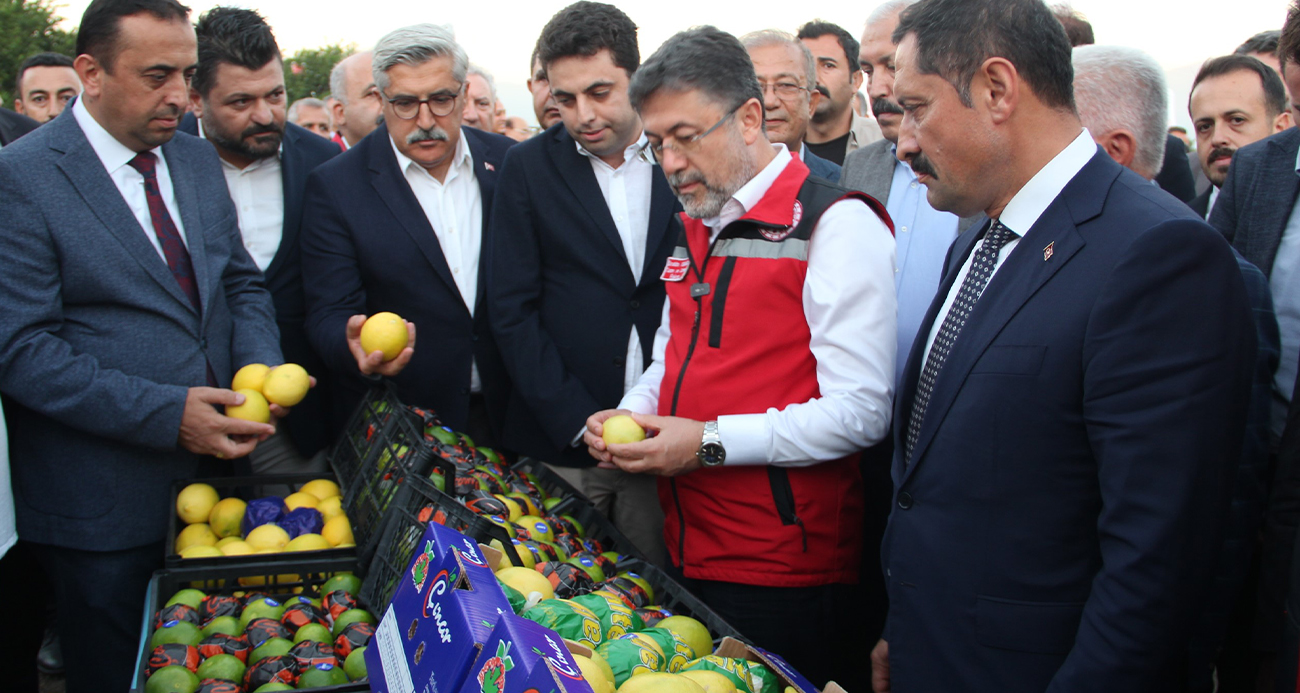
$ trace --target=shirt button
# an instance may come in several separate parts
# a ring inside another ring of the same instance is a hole
[[[904,233],[908,232],[908,228],[906,226],[902,226],[900,230]]]
[[[918,183],[917,182],[913,182],[910,184],[910,188],[914,189],[918,187]]]
[[[454,274],[459,274],[459,268],[454,268],[453,271]]]

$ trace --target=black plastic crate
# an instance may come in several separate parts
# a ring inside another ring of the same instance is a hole
[[[336,480],[333,474],[326,472],[318,474],[294,474],[209,478],[179,480],[173,483],[169,519],[169,539],[165,549],[164,566],[168,568],[209,568],[219,566],[259,564],[284,560],[300,560],[304,556],[333,559],[357,556],[356,548],[340,548],[306,552],[290,552],[279,554],[259,554],[243,556],[207,557],[183,559],[174,549],[175,538],[184,527],[175,510],[177,497],[180,491],[190,484],[203,483],[212,486],[222,498],[234,497],[249,501],[276,494],[267,492],[273,487],[289,487],[297,491],[304,483],[321,478]],[[353,525],[354,538],[358,547],[375,532],[376,528],[369,524],[358,524],[358,520],[345,507],[345,511]]]
[[[647,561],[639,559],[631,559],[617,563],[619,572],[627,571],[644,578],[654,589],[656,604],[670,611],[675,615],[683,615],[692,617],[704,624],[713,636],[715,649],[722,638],[728,636],[746,642],[750,642],[710,608],[679,583],[670,578],[665,572]]]
[[[594,507],[586,497],[542,462],[531,458],[523,458],[513,466],[512,470],[529,473],[535,476],[549,496],[563,499],[562,503],[554,507],[549,513],[560,515],[570,515],[582,525],[586,536],[598,540],[606,551],[614,551],[624,556],[644,560],[644,554],[607,518]]]
[[[293,563],[264,561],[260,563],[203,567],[189,567],[189,561],[181,568],[158,570],[152,577],[146,595],[135,674],[131,691],[144,692],[152,631],[150,620],[174,593],[183,588],[194,587],[209,594],[257,591],[281,600],[300,594],[312,597],[320,596],[316,591],[331,575],[341,572],[350,572],[360,575],[358,562],[355,557],[341,558],[327,558],[319,551],[316,558],[303,558]],[[347,684],[305,690],[333,693],[347,693],[370,690],[367,682],[351,682]],[[382,617],[382,609],[373,608],[374,604],[355,594],[361,608],[368,608],[377,618]],[[240,585],[240,578],[264,580],[264,585]],[[289,555],[304,557],[312,554],[301,553]],[[290,575],[297,579],[280,579]]]
[[[391,519],[386,523],[383,535],[369,565],[368,576],[362,586],[362,595],[368,603],[386,604],[390,601],[401,577],[405,572],[430,521],[436,521],[481,543],[488,544],[494,539],[500,541],[506,555],[516,566],[521,563],[505,529],[480,516],[453,497],[439,490],[427,475],[411,475],[403,484],[390,511]],[[445,474],[449,484],[454,484],[455,470],[449,463],[439,459],[434,464]]]

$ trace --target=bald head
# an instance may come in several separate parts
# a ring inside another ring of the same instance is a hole
[[[381,107],[382,102],[372,74],[372,51],[364,51],[347,57],[335,65],[330,76],[333,116],[335,127],[345,138],[349,146],[353,146],[382,123]]]

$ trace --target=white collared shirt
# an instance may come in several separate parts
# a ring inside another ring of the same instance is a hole
[[[458,290],[470,314],[475,313],[481,252],[483,208],[480,189],[476,179],[473,159],[462,129],[451,164],[441,182],[425,169],[404,155],[389,136],[398,165],[433,229]],[[471,392],[480,392],[481,386],[476,365],[472,365]]]
[[[120,142],[95,120],[85,107],[82,98],[77,98],[73,106],[73,113],[81,129],[150,242],[165,262],[166,257],[154,228],[145,192],[143,175],[128,164],[138,154]],[[160,146],[151,150],[156,156],[156,174],[160,195],[183,243],[188,247],[188,241],[176,201],[166,158]]]
[[[578,152],[589,159],[607,207],[618,231],[635,283],[639,285],[645,258],[648,233],[653,166],[638,156],[639,149],[648,141],[644,131],[634,143],[624,149],[623,163],[616,169],[575,142]],[[625,363],[624,388],[625,393],[635,386],[644,369],[644,357],[635,323],[631,331]]]
[[[805,466],[850,455],[883,439],[889,429],[894,383],[896,308],[894,281],[894,241],[886,225],[864,204],[853,199],[834,203],[821,217],[810,240],[807,272],[802,295],[803,308],[811,333],[810,346],[815,358],[820,397],[779,410],[718,417],[719,434],[727,453],[726,465],[774,464],[780,466]],[[702,220],[711,230],[711,239],[761,200],[792,158],[784,144],[775,144],[777,156],[727,202],[718,217]],[[671,336],[666,301],[661,325],[655,337],[652,365],[619,406],[641,414],[657,414],[666,347]],[[755,377],[783,377],[773,373],[754,373]]]
[[[1032,177],[1007,203],[998,220],[1016,235],[1001,248],[989,280],[990,284],[994,275],[1047,208],[1059,195],[1064,188],[1097,153],[1097,146],[1086,127],[1077,137]],[[972,264],[974,258],[985,240],[980,239],[970,253],[953,283],[928,335],[921,366],[922,370],[928,360],[932,346]]]
[[[1207,204],[1205,219],[1208,220],[1219,195],[1220,189],[1219,187],[1212,184]]]
[[[265,271],[278,251],[283,235],[284,202],[281,157],[282,148],[276,155],[255,160],[242,169],[221,158],[221,163],[231,197],[235,205],[244,246],[260,270]],[[207,137],[200,118],[198,124],[200,137]]]

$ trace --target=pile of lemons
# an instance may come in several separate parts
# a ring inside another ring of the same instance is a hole
[[[242,536],[241,529],[247,506],[244,500],[232,497],[223,499],[210,484],[194,483],[187,486],[177,495],[176,507],[177,515],[187,525],[175,538],[174,551],[183,558],[233,556],[339,548],[355,546],[351,524],[341,506],[342,499],[338,485],[330,479],[316,479],[306,483],[296,492],[284,497],[284,502],[290,511],[302,507],[314,508],[320,513],[324,522],[321,532],[304,534],[292,539],[284,529],[272,523],[261,524]]]
[[[235,375],[229,388],[245,397],[244,404],[227,406],[224,413],[229,417],[269,424],[270,418],[270,404],[276,404],[287,408],[295,406],[305,398],[311,386],[309,374],[301,365],[289,363],[274,367],[257,363],[244,366]]]

